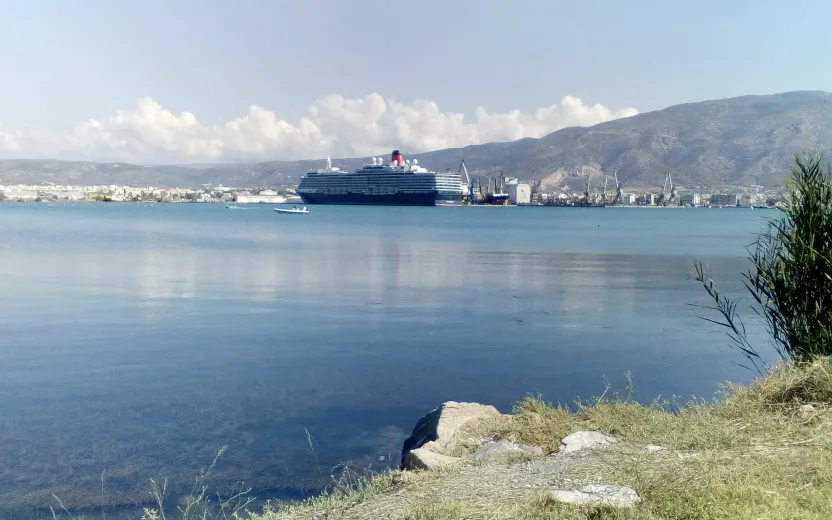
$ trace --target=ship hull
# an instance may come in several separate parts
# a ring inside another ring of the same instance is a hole
[[[357,193],[345,194],[299,193],[304,203],[312,205],[370,205],[393,206],[417,206],[454,205],[461,204],[461,197],[457,195],[437,195],[432,193],[418,194],[404,194],[370,195]]]

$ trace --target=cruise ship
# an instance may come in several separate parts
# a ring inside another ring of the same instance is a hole
[[[372,158],[372,162],[350,173],[332,167],[331,161],[327,158],[327,168],[307,173],[301,180],[297,192],[305,204],[372,205],[400,205],[417,206],[456,205],[461,204],[464,190],[460,175],[449,171],[443,173],[429,171],[419,165],[417,160],[405,161],[399,150],[393,150],[390,164],[384,164],[381,158]]]

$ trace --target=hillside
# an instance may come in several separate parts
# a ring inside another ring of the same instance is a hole
[[[457,168],[461,159],[465,159],[469,169],[485,176],[502,173],[530,180],[543,179],[549,186],[562,186],[571,182],[574,190],[582,184],[586,174],[617,171],[623,183],[631,187],[660,186],[666,171],[672,171],[677,184],[692,186],[751,185],[780,186],[791,165],[791,155],[805,150],[832,151],[832,92],[799,91],[765,96],[749,96],[684,104],[588,127],[566,128],[537,139],[529,138],[507,143],[493,143],[407,155],[434,169]],[[251,187],[293,184],[309,169],[320,167],[322,161],[274,161],[246,164],[230,164],[207,167],[183,166],[143,166],[131,164],[32,160],[0,160],[0,184],[33,183],[82,184],[122,184],[140,186],[194,186],[210,184]],[[335,159],[334,164],[344,169],[352,169],[366,162],[368,158]]]

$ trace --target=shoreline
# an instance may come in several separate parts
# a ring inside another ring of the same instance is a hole
[[[403,447],[402,468],[353,481],[347,489],[337,483],[322,496],[296,504],[277,504],[261,514],[251,514],[251,520],[399,518],[405,520],[460,520],[472,518],[542,520],[556,518],[575,520],[597,517],[585,515],[599,507],[617,511],[614,518],[652,519],[673,518],[679,511],[698,512],[693,518],[819,517],[814,515],[832,508],[832,359],[826,358],[804,367],[783,366],[745,386],[729,386],[723,399],[712,403],[692,402],[677,409],[673,403],[642,405],[622,396],[597,398],[574,411],[530,397],[517,404],[512,414],[501,414],[492,407],[475,403],[447,402],[421,418]]]
[[[132,201],[74,200],[0,200],[0,205],[5,204],[73,205],[96,204],[118,205],[125,204],[171,204],[228,205],[232,204],[247,207],[285,205],[299,203],[281,202],[262,202],[246,203],[222,201],[200,201],[180,200],[168,201],[150,200]],[[554,205],[530,204],[511,205],[469,204],[454,205],[438,204],[432,207],[482,207],[505,208],[544,208],[553,209],[558,208],[581,209],[703,209],[776,210],[776,207],[755,208],[744,206],[702,206],[688,207],[684,206],[632,205],[598,206]],[[382,207],[430,207],[432,206],[397,206],[375,205],[321,205],[319,206]],[[319,205],[307,204],[314,207]]]

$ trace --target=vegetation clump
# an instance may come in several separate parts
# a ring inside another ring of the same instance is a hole
[[[796,157],[791,177],[788,181],[786,202],[781,209],[781,218],[771,219],[749,250],[749,256],[752,266],[744,276],[745,285],[753,301],[754,310],[764,321],[774,347],[782,360],[806,363],[818,357],[832,355],[832,171],[829,166],[824,167],[821,155],[805,159]],[[714,307],[722,316],[722,320],[708,320],[727,328],[734,343],[759,371],[765,364],[757,348],[749,341],[735,302],[720,294],[706,266],[701,263],[694,265],[695,276],[714,301]]]

